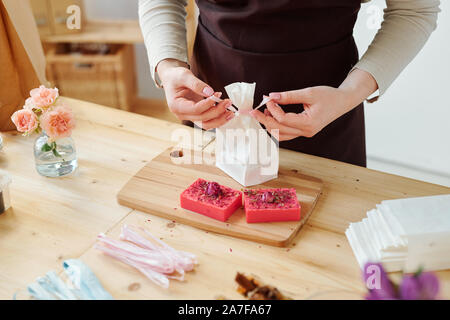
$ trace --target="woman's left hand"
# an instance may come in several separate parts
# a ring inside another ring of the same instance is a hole
[[[269,132],[275,129],[279,129],[279,138],[275,132],[274,136],[280,141],[289,140],[302,136],[307,137],[312,137],[330,123],[351,110],[362,102],[374,92],[378,89],[378,85],[374,77],[369,73],[363,70],[357,68],[352,71],[338,88],[326,86],[319,86],[296,90],[278,93],[271,93],[272,102],[267,103],[267,108],[264,113],[256,110],[252,111],[251,115],[264,125]],[[278,104],[284,105],[291,104],[303,104],[304,110],[302,113],[285,113]]]
[[[347,98],[348,94],[345,90],[326,86],[319,86],[296,90],[270,94],[271,101],[267,103],[267,108],[264,113],[257,110],[252,111],[251,115],[264,125],[269,132],[275,129],[279,130],[278,141],[290,140],[301,136],[308,137],[312,137],[320,131],[327,125],[339,117],[352,109]],[[285,113],[279,104],[283,105],[292,104],[303,104],[304,110],[302,113]]]

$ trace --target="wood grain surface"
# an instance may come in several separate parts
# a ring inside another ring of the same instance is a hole
[[[64,102],[72,107],[77,117],[77,127],[74,133],[80,167],[73,175],[60,179],[50,179],[39,176],[35,171],[32,149],[34,139],[11,133],[2,133],[4,146],[0,153],[0,168],[12,174],[11,194],[12,208],[0,216],[0,299],[11,299],[16,291],[24,292],[27,284],[52,269],[60,273],[63,259],[79,258],[91,268],[108,291],[117,299],[213,299],[219,296],[239,299],[234,278],[237,271],[256,275],[265,283],[277,286],[283,292],[296,299],[319,299],[362,298],[365,290],[361,277],[361,272],[345,237],[344,232],[350,222],[360,221],[381,200],[450,193],[450,188],[401,177],[322,158],[280,149],[280,166],[289,170],[297,170],[298,174],[317,177],[323,181],[323,189],[312,215],[287,248],[275,247],[210,232],[121,206],[117,203],[116,196],[121,189],[146,163],[177,142],[171,140],[172,131],[187,129],[181,125],[80,101],[63,98]],[[194,272],[189,272],[185,282],[172,281],[168,290],[159,288],[136,270],[103,254],[93,247],[97,234],[102,232],[116,239],[124,223],[142,226],[174,248],[191,252],[197,255],[199,263]],[[436,273],[441,281],[443,298],[450,299],[450,271],[441,271]],[[200,150],[214,150],[214,144],[207,140],[192,146]]]

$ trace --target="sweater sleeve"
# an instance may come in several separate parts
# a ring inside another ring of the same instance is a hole
[[[148,55],[152,78],[157,86],[161,87],[156,78],[155,70],[158,64],[161,60],[170,58],[179,60],[188,63],[186,27],[186,0],[139,0],[139,21]]]
[[[374,39],[363,56],[353,69],[358,68],[368,72],[376,79],[379,89],[379,96],[381,96],[404,69],[420,51],[433,31],[436,27],[440,1],[438,0],[386,0],[387,7],[384,11],[384,20]]]

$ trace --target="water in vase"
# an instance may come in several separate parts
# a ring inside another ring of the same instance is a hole
[[[36,169],[40,175],[48,177],[59,177],[67,175],[75,171],[78,166],[75,145],[73,139],[70,137],[60,139],[55,142],[56,146],[55,150],[47,151],[43,150],[43,147],[46,143],[51,146],[46,135],[39,136],[35,143],[34,150]]]

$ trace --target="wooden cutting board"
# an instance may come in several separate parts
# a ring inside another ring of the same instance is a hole
[[[219,169],[214,166],[214,158],[210,155],[203,155],[204,159],[213,165],[201,164],[181,164],[173,162],[183,161],[188,157],[185,153],[182,158],[172,158],[170,148],[146,164],[122,189],[117,196],[119,204],[178,222],[209,231],[280,247],[287,246],[310,216],[321,192],[323,184],[320,179],[300,174],[296,170],[280,167],[279,178],[251,188],[295,188],[301,205],[301,220],[293,222],[262,223],[248,224],[245,219],[245,212],[242,208],[235,212],[225,223],[181,208],[179,204],[180,193],[198,178],[217,182],[235,189],[240,190],[242,186]],[[195,155],[191,153],[191,161]]]

